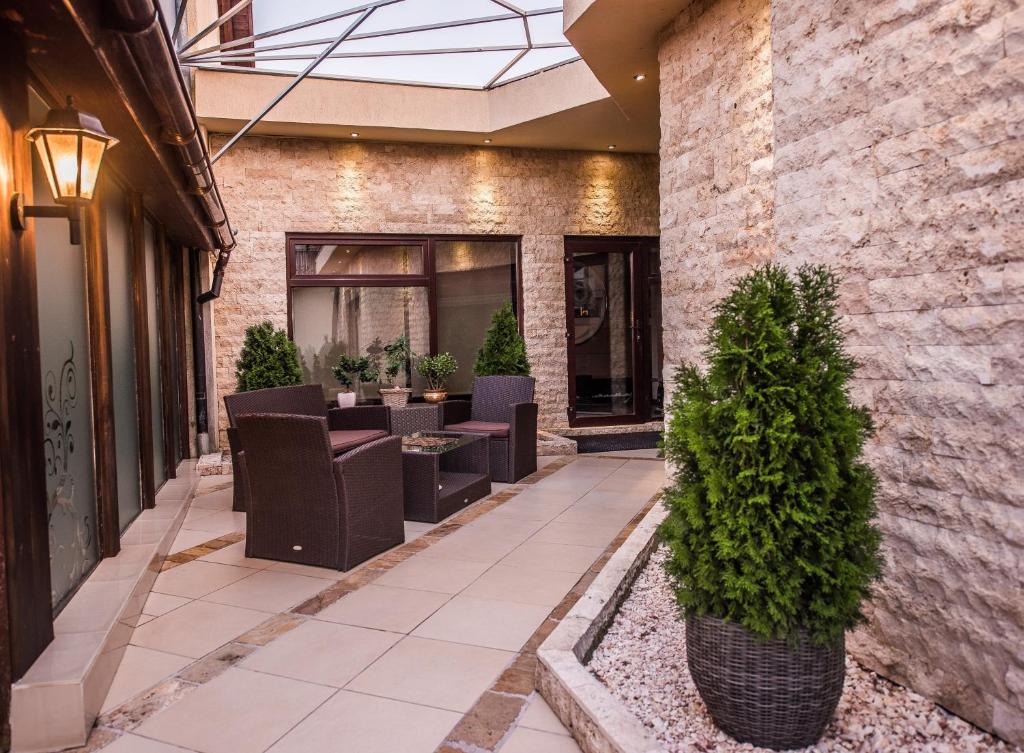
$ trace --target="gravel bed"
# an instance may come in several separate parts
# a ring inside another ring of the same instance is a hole
[[[686,664],[684,624],[676,618],[676,607],[668,579],[661,567],[667,552],[662,547],[653,554],[589,664],[589,670],[649,728],[669,753],[704,751],[727,753],[736,751],[768,753],[767,749],[736,742],[714,726],[693,684]],[[1021,753],[1020,749],[1005,743],[902,686],[896,685],[847,658],[847,673],[843,695],[834,718],[819,744],[802,750],[817,753],[879,753],[884,751],[922,753]]]

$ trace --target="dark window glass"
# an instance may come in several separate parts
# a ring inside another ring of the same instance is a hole
[[[346,243],[337,245],[301,244],[294,247],[294,274],[300,276],[398,275],[424,275],[423,248],[419,245],[397,244],[393,245]]]

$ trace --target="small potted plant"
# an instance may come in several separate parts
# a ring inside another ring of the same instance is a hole
[[[341,355],[332,369],[332,373],[341,385],[342,389],[337,396],[338,406],[342,408],[355,406],[357,399],[357,393],[352,389],[357,381],[366,381],[369,375],[370,365],[369,359],[364,356],[355,356]]]
[[[380,380],[381,371],[391,387],[381,386],[379,391],[384,404],[390,407],[404,407],[407,403],[412,390],[404,385],[404,376],[413,355],[406,335],[402,334],[395,338],[392,342],[385,345],[376,354],[377,361],[372,365],[371,370],[377,374],[377,378],[383,384],[385,380]],[[403,378],[399,380],[400,374]]]
[[[457,361],[448,351],[431,356],[427,355],[419,359],[416,367],[419,374],[426,380],[427,388],[423,395],[425,401],[432,403],[438,403],[446,399],[448,394],[446,387],[447,379],[457,371],[458,367]]]
[[[844,337],[836,308],[837,280],[826,267],[803,267],[793,276],[782,267],[767,264],[742,278],[716,308],[706,350],[707,372],[690,365],[679,368],[664,438],[665,454],[675,472],[665,495],[669,514],[660,532],[671,553],[666,563],[686,625],[687,662],[696,687],[718,727],[739,741],[780,750],[811,746],[824,734],[844,687],[844,632],[862,619],[861,605],[880,572],[879,532],[875,526],[875,477],[859,456],[872,427],[868,411],[851,403],[847,386],[857,364],[844,350]]]

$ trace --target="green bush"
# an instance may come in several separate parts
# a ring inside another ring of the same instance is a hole
[[[276,330],[271,322],[267,321],[260,324],[251,326],[246,331],[242,351],[236,365],[237,391],[241,392],[271,387],[302,384],[302,373],[299,365],[297,348],[283,330]]]
[[[450,353],[445,352],[432,356],[423,356],[418,362],[416,367],[419,374],[426,380],[428,389],[435,391],[444,390],[448,378],[458,370],[458,362]]]
[[[530,375],[530,366],[527,357],[525,341],[519,332],[517,321],[510,302],[507,302],[495,312],[474,366],[474,374],[481,376],[503,375],[524,376]]]
[[[802,628],[817,642],[828,642],[862,619],[861,604],[880,572],[879,533],[874,524],[875,474],[858,458],[873,427],[867,410],[851,404],[846,385],[857,364],[844,351],[844,340],[836,310],[837,280],[826,267],[801,267],[793,278],[781,267],[767,264],[739,280],[730,295],[717,305],[708,338],[707,374],[690,365],[679,368],[664,441],[665,453],[675,472],[665,498],[670,514],[660,531],[671,552],[665,567],[675,583],[678,602],[685,614],[709,615],[733,621],[762,636],[793,639]]]
[[[338,359],[336,363],[332,368],[332,372],[343,388],[351,388],[356,380],[371,381],[373,376],[370,372],[370,363],[368,358],[364,356],[351,356],[342,354]]]

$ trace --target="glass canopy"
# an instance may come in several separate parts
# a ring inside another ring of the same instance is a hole
[[[219,19],[180,45],[179,56],[183,65],[244,64],[255,70],[335,77],[347,79],[478,89],[489,89],[579,58],[562,33],[562,4],[556,0],[312,0],[241,0]],[[252,8],[252,35],[218,43],[214,30],[242,11]]]

